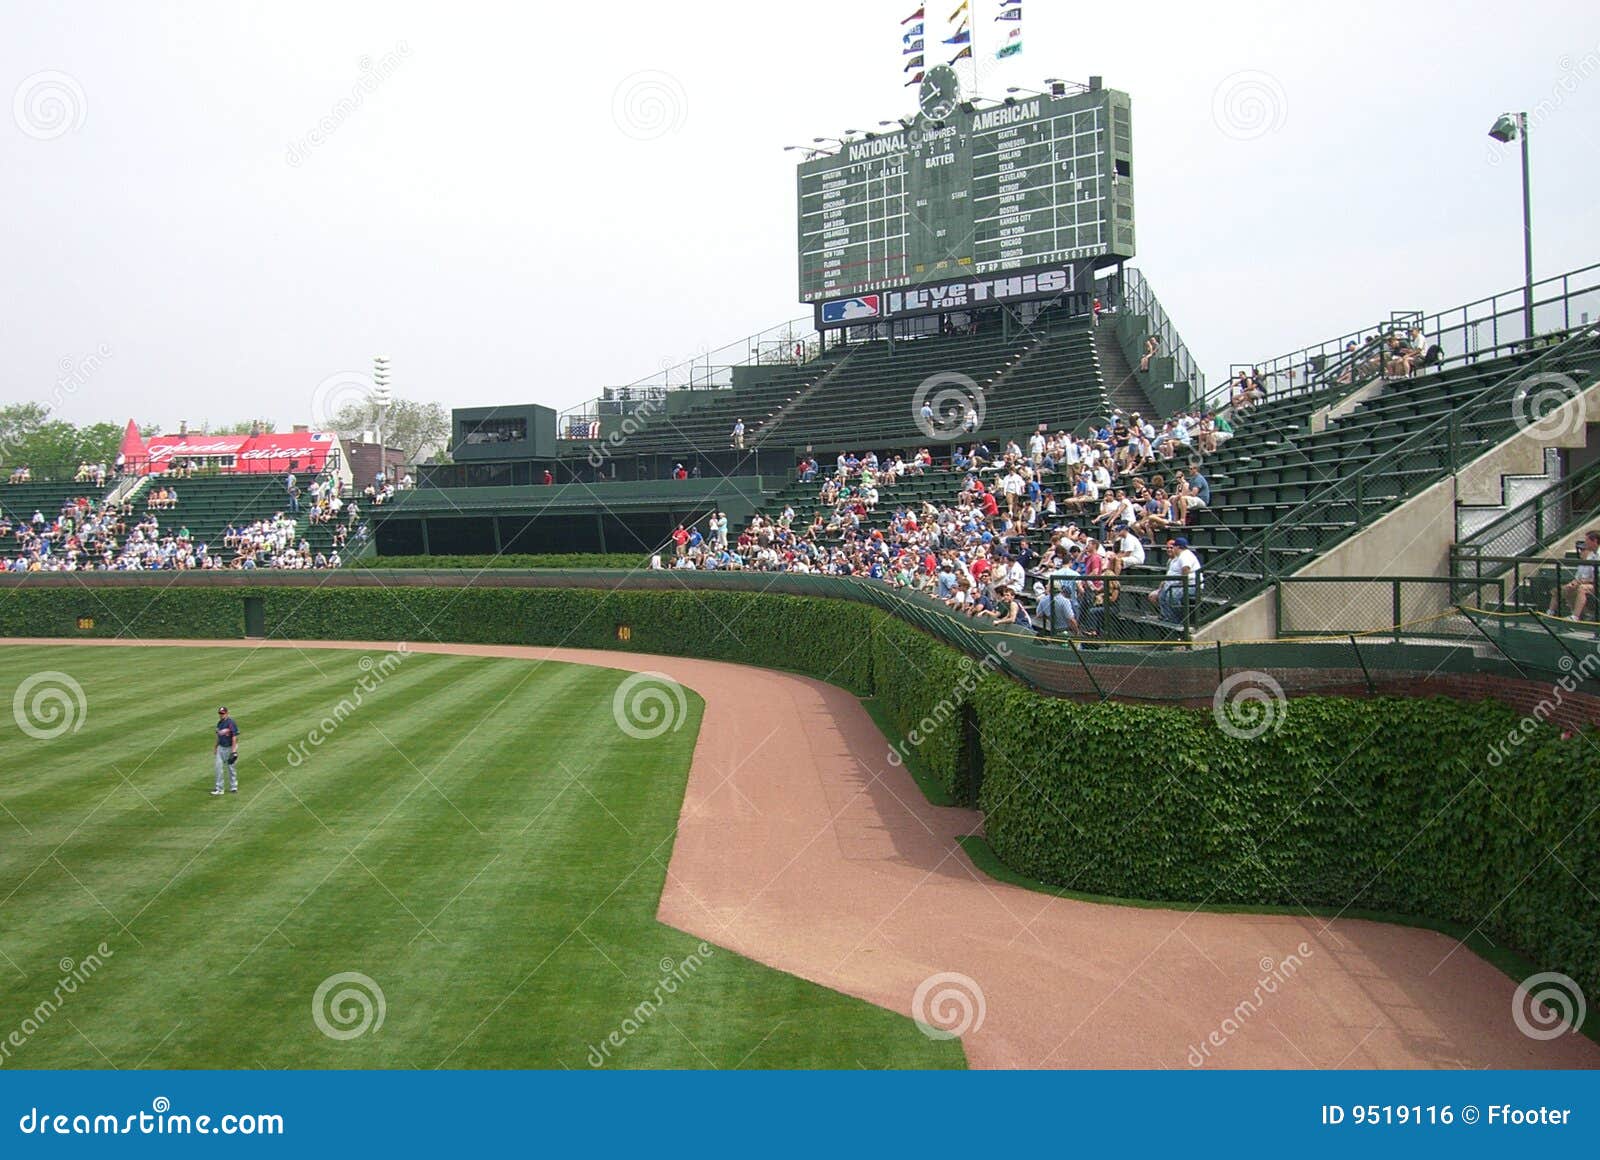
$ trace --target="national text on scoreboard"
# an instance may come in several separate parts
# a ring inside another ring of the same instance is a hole
[[[920,114],[896,129],[846,143],[836,153],[801,162],[798,170],[800,298],[814,304],[819,328],[946,309],[945,296],[910,293],[946,283],[976,289],[969,297],[982,302],[986,282],[1015,289],[1015,276],[1069,268],[1079,270],[1134,255],[1134,234],[1130,99],[1118,90],[1096,88],[1067,95],[1029,97],[982,109],[964,101],[939,121]]]

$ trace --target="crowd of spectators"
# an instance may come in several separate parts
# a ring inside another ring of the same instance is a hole
[[[330,481],[318,481],[312,488],[335,515],[331,541],[326,550],[314,550],[309,540],[298,532],[295,516],[281,512],[268,519],[227,525],[217,546],[183,526],[163,528],[155,512],[170,510],[177,506],[176,488],[157,488],[147,497],[142,518],[132,498],[114,504],[82,495],[67,499],[52,517],[37,509],[27,518],[0,510],[0,569],[17,572],[339,568],[343,563],[341,552],[352,540],[362,548],[371,534],[353,501],[341,501]]]
[[[928,447],[904,454],[840,453],[829,472],[809,456],[798,465],[798,479],[819,485],[815,503],[804,518],[790,504],[774,516],[757,515],[746,530],[731,538],[725,512],[675,529],[669,562],[657,556],[653,567],[803,573],[870,578],[928,595],[965,614],[1002,623],[1089,635],[1099,632],[1106,608],[1118,602],[1121,577],[1130,570],[1149,568],[1163,550],[1166,574],[1149,598],[1153,610],[1170,622],[1182,619],[1185,599],[1199,596],[1202,566],[1183,530],[1212,499],[1201,461],[1232,434],[1227,418],[1209,413],[1181,413],[1159,424],[1120,411],[1084,435],[1038,428],[1023,445],[1013,441],[997,449],[980,440],[954,447],[947,462],[938,464]],[[906,479],[949,468],[954,494],[941,501],[895,502],[896,490]]]

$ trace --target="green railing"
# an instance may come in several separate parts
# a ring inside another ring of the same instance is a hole
[[[1523,286],[1431,314],[1415,311],[1392,311],[1387,319],[1328,340],[1252,364],[1236,364],[1229,371],[1258,368],[1267,380],[1273,398],[1320,392],[1365,381],[1351,371],[1356,364],[1370,363],[1374,356],[1373,339],[1380,341],[1393,331],[1419,327],[1427,344],[1439,344],[1445,365],[1489,357],[1497,351],[1523,347],[1528,339]],[[1594,264],[1536,282],[1533,288],[1535,335],[1561,334],[1583,325],[1586,317],[1600,317],[1600,264]],[[1227,402],[1227,385],[1219,385],[1210,400],[1218,408]],[[1353,353],[1346,348],[1353,342],[1358,349]],[[1367,378],[1375,377],[1378,369],[1375,365]]]
[[[1476,602],[1485,611],[1544,614],[1565,622],[1578,631],[1590,631],[1589,626],[1600,620],[1600,603],[1592,593],[1586,601],[1581,619],[1573,617],[1573,602],[1565,587],[1577,579],[1593,580],[1595,565],[1581,557],[1582,543],[1573,543],[1573,551],[1558,557],[1531,555],[1492,556],[1484,555],[1471,557],[1470,564],[1483,570],[1485,578],[1465,574],[1451,579],[1460,602],[1473,601],[1475,596],[1498,595],[1498,602]]]
[[[1321,551],[1393,509],[1391,502],[1375,513],[1367,509],[1369,497],[1403,501],[1462,467],[1467,461],[1510,436],[1518,427],[1535,421],[1540,416],[1518,413],[1518,401],[1507,389],[1520,382],[1532,387],[1556,381],[1542,376],[1564,376],[1581,388],[1592,382],[1596,337],[1600,335],[1600,323],[1591,323],[1494,380],[1464,403],[1408,437],[1378,459],[1330,481],[1326,487],[1254,536],[1253,543],[1218,553],[1206,564],[1210,574],[1246,573],[1255,580],[1226,594],[1237,600],[1279,574],[1281,558],[1296,559],[1296,550]],[[1347,525],[1332,540],[1313,528],[1317,525]],[[1522,402],[1532,408],[1538,401],[1530,397]]]
[[[1159,357],[1173,360],[1175,370],[1173,383],[1183,388],[1183,397],[1178,406],[1170,408],[1168,412],[1185,409],[1191,402],[1206,398],[1205,378],[1147,280],[1137,268],[1129,267],[1123,271],[1123,300],[1118,307],[1123,312],[1146,317],[1148,321],[1147,333],[1157,335],[1161,341]],[[1129,356],[1136,374],[1139,359],[1135,351]]]
[[[1464,618],[1496,625],[1497,641],[1489,641],[1458,618],[1430,633],[1408,618],[1417,602],[1403,594],[1395,624],[1361,627],[1353,616],[1340,623],[1343,632],[1321,631],[1269,641],[1169,642],[1052,639],[958,614],[936,599],[875,581],[798,574],[636,570],[629,572],[589,570],[352,569],[317,573],[300,572],[0,574],[0,588],[8,600],[31,589],[68,589],[82,596],[85,616],[101,611],[105,589],[137,588],[139,611],[183,589],[207,588],[242,599],[281,587],[328,591],[351,588],[578,588],[595,590],[597,600],[616,590],[732,592],[838,599],[870,605],[946,643],[975,662],[1054,696],[1206,704],[1229,675],[1246,672],[1268,676],[1288,695],[1355,690],[1406,692],[1416,681],[1443,673],[1486,674],[1526,678],[1533,672],[1558,675],[1570,671],[1559,659],[1583,648],[1584,627],[1556,622],[1548,628],[1533,614],[1458,605]],[[1426,578],[1356,578],[1344,583],[1374,586],[1373,616],[1386,617],[1396,582],[1409,594],[1439,582]],[[1514,658],[1498,639],[1518,644],[1529,656]],[[1285,591],[1302,589],[1301,581],[1285,581]]]
[[[1492,557],[1520,557],[1533,555],[1540,549],[1570,534],[1600,523],[1600,460],[1556,482],[1452,545],[1452,573],[1459,577],[1477,579],[1483,576],[1483,560]]]

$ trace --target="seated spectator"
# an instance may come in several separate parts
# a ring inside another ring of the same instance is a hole
[[[1597,573],[1600,568],[1600,528],[1586,533],[1578,548],[1580,560],[1584,561],[1577,570],[1573,580],[1553,591],[1547,612],[1547,616],[1557,616],[1562,602],[1571,602],[1570,617],[1575,620],[1581,619],[1589,601],[1595,597]]]
[[[1147,338],[1143,355],[1140,362],[1139,370],[1148,374],[1150,361],[1158,354],[1160,347],[1160,339],[1158,335],[1152,334]]]
[[[1178,537],[1167,542],[1168,561],[1165,579],[1156,591],[1150,593],[1148,598],[1158,609],[1162,618],[1170,623],[1182,624],[1187,610],[1191,609],[1203,590],[1203,581],[1201,565],[1197,555],[1191,551],[1186,537]]]

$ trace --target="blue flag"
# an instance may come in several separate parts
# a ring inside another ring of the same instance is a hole
[[[908,55],[917,52],[923,51],[925,42],[921,39],[917,39],[903,50],[903,55]]]
[[[1022,18],[1022,11],[1020,7],[1002,10],[995,18],[996,21],[1020,21]]]
[[[970,31],[963,29],[954,36],[945,40],[944,43],[954,45],[969,44],[971,40],[971,36]]]
[[[909,41],[924,34],[924,23],[918,23],[911,28],[907,33],[903,35],[903,41]]]

